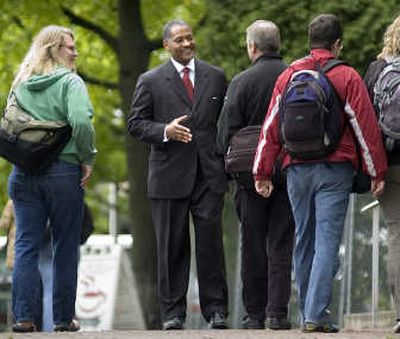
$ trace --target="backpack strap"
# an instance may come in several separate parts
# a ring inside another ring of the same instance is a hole
[[[319,71],[323,73],[324,75],[329,71],[335,67],[339,65],[347,65],[349,64],[345,61],[339,59],[334,58],[330,59],[329,59],[323,67],[319,67]],[[325,76],[328,82],[329,82],[334,93],[333,94],[336,98],[336,99],[341,105],[344,111],[344,104],[340,99],[335,87],[327,76]],[[348,120],[346,119],[346,115],[344,115],[345,117],[343,123],[341,135],[343,136]]]
[[[345,61],[339,59],[333,58],[331,59],[329,59],[325,65],[321,68],[321,70],[324,74],[326,73],[333,68],[339,65],[345,65],[349,64]]]
[[[384,84],[382,81],[385,76],[390,72],[394,70],[397,71],[400,69],[400,62],[397,60],[393,62],[386,63],[379,73],[373,89],[374,95],[373,100],[373,104],[376,109],[378,113],[379,121],[383,120],[383,115],[381,114],[381,110],[384,102],[389,101],[392,94],[393,90],[400,82],[400,76],[395,77],[391,79]]]

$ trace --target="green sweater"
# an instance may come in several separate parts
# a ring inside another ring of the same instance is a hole
[[[59,67],[54,71],[48,74],[31,76],[28,80],[21,83],[14,90],[18,103],[37,120],[59,120],[68,122],[72,128],[72,135],[70,140],[61,153],[59,159],[72,163],[79,164],[93,164],[95,152],[95,134],[92,122],[93,110],[84,82],[77,74],[63,67]]]

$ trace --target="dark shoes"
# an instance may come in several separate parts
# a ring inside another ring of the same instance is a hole
[[[290,321],[286,318],[280,318],[272,317],[267,320],[267,327],[272,330],[287,330],[291,329],[291,325]]]
[[[21,333],[36,332],[37,330],[35,324],[31,321],[22,321],[15,323],[12,327],[12,331],[17,333]]]
[[[287,330],[291,329],[291,324],[288,319],[284,318],[269,317],[267,321],[267,327],[272,330]],[[247,316],[243,319],[242,325],[243,329],[251,329],[255,330],[260,329],[265,329],[265,326],[264,321],[260,320],[253,319]]]
[[[307,333],[319,332],[326,333],[338,333],[340,329],[331,323],[326,323],[320,324],[309,322],[307,322],[303,325],[302,332]]]
[[[182,330],[183,328],[183,324],[184,322],[182,318],[177,316],[168,320],[163,323],[163,330]]]
[[[78,321],[77,321],[73,319],[69,324],[59,324],[54,326],[54,331],[57,332],[75,332],[79,330],[80,328]]]
[[[228,327],[226,323],[225,315],[222,313],[220,313],[216,312],[215,314],[214,312],[210,319],[209,324],[210,329],[227,329]]]
[[[243,319],[242,324],[242,328],[245,329],[257,330],[260,329],[265,329],[265,326],[264,321],[260,320],[253,319],[247,316]]]

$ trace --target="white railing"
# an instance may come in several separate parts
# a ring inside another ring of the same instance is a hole
[[[372,313],[371,311],[372,319],[372,327],[376,327],[377,323],[378,308],[379,302],[379,223],[380,213],[379,202],[376,200],[371,203],[363,207],[360,212],[363,213],[371,209],[372,209],[372,278],[372,296],[371,301]]]

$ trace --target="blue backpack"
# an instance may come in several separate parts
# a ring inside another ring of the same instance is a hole
[[[325,75],[329,70],[346,62],[336,59],[330,59],[325,66],[321,68],[317,63],[314,70],[307,69],[294,72],[283,93],[279,108],[280,130],[281,139],[285,149],[292,157],[307,160],[324,158],[334,151],[337,147],[340,141],[343,130],[342,114],[343,106],[333,86]]]

